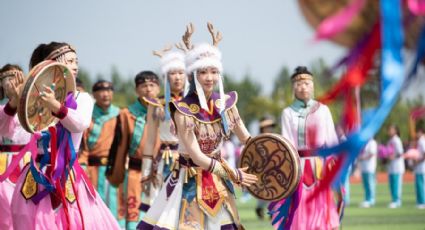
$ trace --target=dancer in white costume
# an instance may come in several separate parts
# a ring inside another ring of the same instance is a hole
[[[144,153],[142,179],[143,191],[143,195],[140,208],[142,212],[147,212],[159,192],[160,188],[162,187],[163,181],[167,179],[171,172],[171,168],[178,156],[178,140],[175,131],[175,126],[171,118],[169,106],[170,102],[182,100],[186,79],[184,56],[183,52],[171,51],[172,47],[171,45],[160,51],[154,51],[153,54],[161,58],[161,74],[163,78],[164,86],[164,96],[157,98],[143,98],[148,105],[147,119],[146,120],[148,126],[151,127],[147,132],[146,143],[144,147]],[[159,137],[161,143],[159,151],[154,152],[156,143]]]
[[[189,77],[190,87],[188,95],[180,101],[171,103],[179,141],[179,160],[151,208],[139,224],[138,229],[151,229],[155,228],[170,229],[242,229],[235,203],[233,183],[249,186],[257,181],[256,176],[243,172],[247,169],[233,169],[221,158],[220,148],[225,136],[229,135],[229,131],[233,131],[244,144],[250,137],[240,117],[236,107],[237,97],[236,91],[224,94],[221,76],[222,71],[221,52],[215,47],[221,39],[221,33],[215,33],[212,24],[207,24],[213,37],[214,45],[202,44],[192,47],[190,37],[193,32],[193,25],[189,26],[183,39],[186,46],[189,50],[186,57],[186,71]],[[218,83],[221,93],[217,93],[212,90]]]

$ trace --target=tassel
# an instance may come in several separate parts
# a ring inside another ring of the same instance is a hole
[[[218,84],[219,84],[220,102],[220,110],[219,112],[221,117],[222,123],[224,130],[225,135],[229,135],[229,127],[225,112],[226,104],[226,99],[224,91],[223,80],[222,81],[222,76],[220,73],[219,77],[219,81]]]
[[[164,88],[165,103],[164,107],[165,113],[165,120],[167,121],[171,119],[169,104],[171,100],[171,92],[170,85],[168,81],[168,75],[164,76]]]
[[[202,87],[197,78],[197,71],[194,71],[194,75],[195,85],[198,96],[199,102],[201,106],[201,108],[205,110],[205,111],[209,111],[209,109],[206,101],[205,94]]]

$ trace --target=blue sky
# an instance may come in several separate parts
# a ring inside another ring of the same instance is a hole
[[[21,0],[0,1],[0,22],[2,33],[0,37],[0,65],[7,63],[16,63],[22,65],[26,71],[32,50],[40,43],[55,41],[65,41],[74,45],[77,49],[81,67],[85,68],[93,77],[98,73],[108,76],[113,64],[126,77],[133,77],[137,72],[147,69],[158,70],[159,59],[151,54],[152,50],[162,48],[165,44],[179,42],[188,22],[194,22],[196,29],[193,39],[194,43],[206,41],[211,41],[206,25],[206,21],[211,21],[223,34],[223,39],[219,46],[223,54],[224,71],[239,79],[248,73],[258,82],[262,84],[264,93],[272,89],[272,81],[284,64],[292,69],[299,65],[308,65],[317,58],[323,57],[328,64],[332,64],[346,52],[344,48],[329,42],[322,42],[312,45],[313,30],[303,18],[295,0],[242,1],[238,0],[227,1],[223,0],[208,1],[198,0],[157,0],[153,1],[143,0],[104,0],[100,1],[88,0],[74,0],[65,2],[54,0],[27,1]]]

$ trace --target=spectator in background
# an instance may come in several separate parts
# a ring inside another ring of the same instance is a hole
[[[419,209],[425,209],[425,138],[424,131],[423,127],[422,127],[417,128],[418,143],[417,148],[419,152],[419,156],[417,160],[415,162],[415,179],[416,199],[416,203],[417,203],[416,207]]]
[[[389,157],[390,161],[388,166],[389,182],[392,201],[388,206],[390,208],[397,208],[401,207],[402,183],[403,175],[405,171],[404,159],[403,159],[402,155],[404,151],[402,142],[400,138],[400,133],[399,128],[395,125],[390,125],[388,128],[388,134],[390,138],[387,145],[391,148],[391,153]]]
[[[360,205],[360,207],[365,208],[369,208],[375,204],[376,180],[377,155],[378,150],[378,146],[376,140],[373,139],[369,140],[359,158],[363,186],[365,193],[365,197],[364,201]]]

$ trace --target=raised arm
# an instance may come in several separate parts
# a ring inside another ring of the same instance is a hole
[[[148,156],[155,156],[156,154],[154,151],[156,142],[158,138],[159,133],[158,131],[159,123],[159,119],[154,117],[154,112],[158,108],[152,105],[148,105],[148,111],[146,121],[147,119],[146,126],[149,127],[149,128],[145,134],[147,135],[146,142],[143,149],[143,155]]]
[[[65,116],[60,121],[62,125],[72,133],[78,133],[82,132],[89,127],[91,121],[91,117],[94,105],[93,100],[88,93],[79,93],[77,100],[78,105],[76,110],[68,108]]]
[[[142,179],[143,189],[148,195],[150,188],[149,190],[149,186],[148,180],[154,179],[152,170],[153,164],[153,159],[156,157],[157,151],[156,145],[159,138],[159,133],[158,129],[159,125],[159,119],[154,116],[157,107],[149,104],[148,109],[146,120],[146,127],[149,127],[143,135],[147,135],[145,143],[143,147],[142,166]]]

